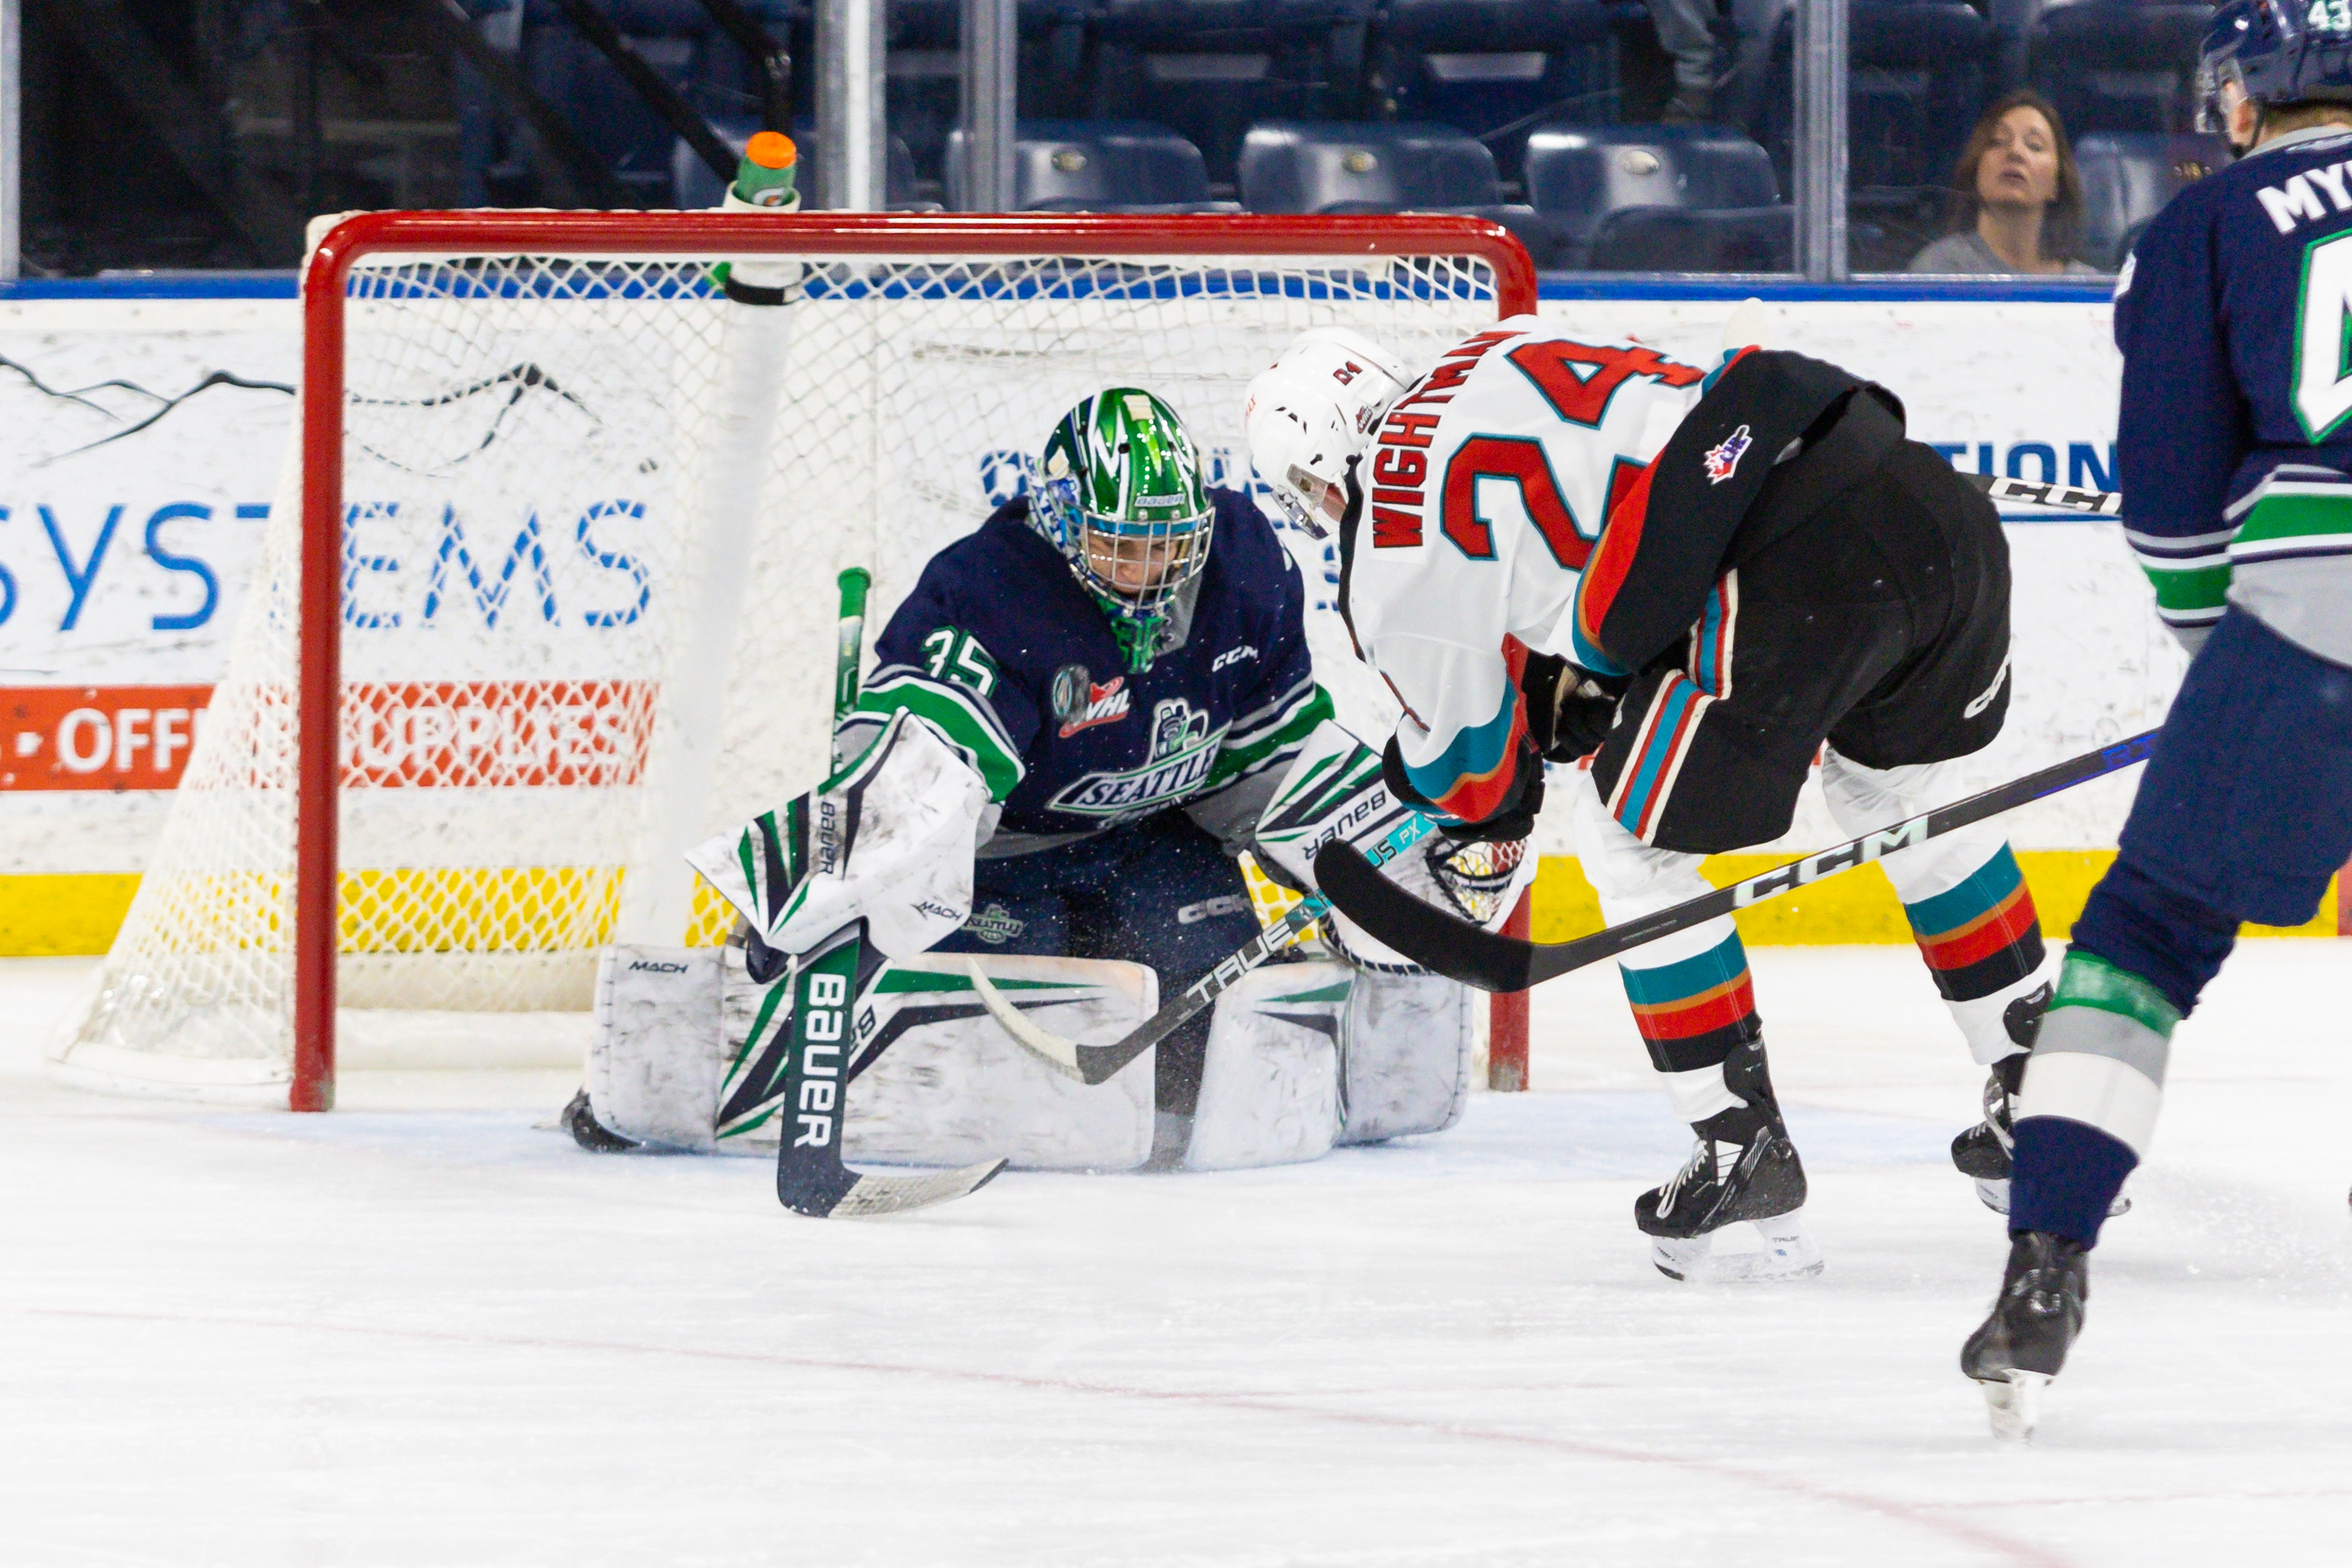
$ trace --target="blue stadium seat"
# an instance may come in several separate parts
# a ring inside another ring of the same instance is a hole
[[[2194,85],[2200,41],[2212,13],[2206,5],[2166,0],[2044,0],[2031,32],[2032,78],[2058,109],[2071,136],[2079,137],[2095,132],[2166,132],[2186,131],[2194,123]]]
[[[583,142],[608,163],[615,178],[649,207],[668,205],[672,184],[669,155],[676,134],[600,52],[576,31],[550,0],[526,0],[520,40],[520,67],[531,89],[566,119]],[[740,52],[717,32],[707,11],[695,0],[596,0],[614,26],[658,74],[706,111],[714,105],[697,91],[697,83],[718,75],[744,76]]]
[[[1103,0],[1092,24],[1097,45],[1089,118],[1143,119],[1170,126],[1202,150],[1213,184],[1234,181],[1243,135],[1251,123],[1270,119],[1319,120],[1351,116],[1361,108],[1367,30],[1375,0]]]
[[[1769,208],[1780,204],[1780,189],[1770,158],[1760,145],[1721,127],[1547,125],[1529,137],[1526,153],[1526,184],[1531,203],[1564,237],[1563,266],[1583,267],[1601,226],[1612,214],[1631,208],[1706,211]]]
[[[1453,124],[1481,139],[1502,127],[1543,115],[1597,122],[1614,120],[1618,104],[1613,10],[1601,0],[1390,0],[1375,27],[1370,86],[1379,113],[1400,120]],[[1523,132],[1507,134],[1493,143],[1507,178],[1517,179]]]
[[[1490,218],[1517,234],[1539,268],[1558,266],[1558,232],[1529,206],[1502,203],[1494,156],[1482,143],[1449,125],[1369,123],[1321,124],[1276,121],[1251,127],[1238,163],[1243,204],[1252,212],[1297,214],[1392,213],[1409,210],[1451,212]]]
[[[1205,164],[1197,147],[1165,127],[1143,121],[1022,121],[1016,130],[1014,210],[1113,213],[1238,212],[1239,204],[1210,201]],[[961,131],[950,134],[946,167],[949,206],[966,211]]]
[[[1932,186],[1939,195],[1984,101],[1993,35],[1981,14],[1959,0],[1854,0],[1850,16],[1851,67],[1849,86],[1850,181],[1858,205],[1865,205],[1874,191],[1909,193]],[[1784,184],[1789,182],[1793,144],[1792,19],[1783,19],[1777,39],[1764,143],[1771,150]]]
[[[2136,233],[2186,185],[2230,163],[2227,142],[2218,135],[2098,133],[2084,136],[2074,147],[2084,189],[2081,249],[2083,259],[2108,270],[2119,266]]]
[[[672,184],[670,199],[680,210],[700,210],[718,206],[724,198],[725,184],[682,139],[672,143],[669,169]],[[886,201],[892,209],[918,207],[916,165],[905,140],[894,134],[889,139],[886,174]],[[814,206],[822,156],[821,143],[814,125],[802,124],[790,132],[796,148],[796,188],[802,193],[803,206]],[[760,125],[756,119],[713,119],[713,129],[738,155]]]
[[[1685,210],[1668,207],[1628,207],[1604,217],[1593,238],[1586,266],[1599,271],[1756,273],[1790,270],[1794,254],[1793,208],[1782,205],[1740,209]]]
[[[924,179],[943,179],[946,140],[960,121],[962,0],[887,0],[886,30],[888,121],[893,133],[907,139]],[[1084,112],[1087,0],[1018,0],[1017,111],[1026,118],[1058,117]],[[805,68],[815,68],[813,53]]]

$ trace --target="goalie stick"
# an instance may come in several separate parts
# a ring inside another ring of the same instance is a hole
[[[1007,1164],[1003,1158],[921,1176],[888,1176],[848,1170],[842,1158],[848,1052],[856,1036],[855,1020],[870,1016],[859,1005],[885,964],[867,953],[864,921],[854,921],[793,962],[790,1026],[781,1034],[786,1047],[776,1099],[781,1129],[776,1184],[779,1199],[791,1211],[810,1217],[866,1218],[931,1206],[968,1194],[995,1177]],[[857,696],[865,601],[871,576],[861,568],[840,574],[841,605],[834,706],[835,721],[848,713]]]
[[[2056,510],[2114,517],[2120,515],[2123,497],[2119,494],[1975,473],[1962,473],[1961,477],[1993,500],[2042,505]]]
[[[1330,901],[1319,891],[1311,892],[1258,936],[1210,970],[1126,1037],[1108,1046],[1085,1045],[1053,1034],[1027,1018],[992,984],[975,956],[967,964],[976,992],[991,1016],[1018,1043],[1062,1075],[1090,1086],[1099,1086],[1211,1005],[1243,977],[1298,941],[1308,928],[1332,910]],[[1418,811],[1412,812],[1374,847],[1375,861],[1356,856],[1358,865],[1383,865],[1434,830],[1434,822]]]
[[[1491,933],[1415,898],[1385,878],[1351,847],[1335,841],[1320,849],[1314,863],[1318,881],[1333,904],[1378,940],[1431,970],[1489,993],[1517,991],[1814,882],[2147,759],[2157,732],[2152,731],[2047,768],[1663,910],[1561,943],[1533,942]]]

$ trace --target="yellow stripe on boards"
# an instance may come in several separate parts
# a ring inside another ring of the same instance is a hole
[[[609,939],[615,920],[623,874],[618,868],[535,868],[344,871],[340,879],[342,906],[339,947],[344,952],[535,952],[597,947]],[[99,955],[110,949],[142,879],[134,874],[0,875],[0,957]],[[697,879],[692,918],[683,946],[711,946],[723,942],[734,924],[734,911],[712,888]],[[277,878],[225,878],[218,896],[264,910],[281,906],[284,891]],[[267,950],[278,945],[275,930],[243,931],[241,944]]]
[[[451,950],[523,951],[602,943],[611,931],[622,875],[615,869],[555,868],[512,870],[357,871],[343,873],[343,951],[404,952]],[[141,879],[133,874],[0,875],[0,956],[94,955],[109,950]],[[1762,904],[1735,917],[1745,941],[1755,945],[1908,943],[1913,940],[1900,906],[1879,868],[1872,865]],[[2016,852],[2047,936],[2064,937],[2115,853],[2111,850],[2022,850]],[[1534,888],[1533,934],[1539,941],[1563,942],[1599,929],[1602,923],[1596,897],[1571,857],[1544,857]],[[732,927],[733,910],[698,879],[686,946],[717,945]],[[1702,871],[1717,887],[1784,863],[1782,857],[1745,854],[1709,858]],[[2338,893],[2333,883],[2314,921],[2296,928],[2245,927],[2246,937],[2335,935]]]

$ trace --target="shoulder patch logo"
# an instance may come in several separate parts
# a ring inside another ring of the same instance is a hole
[[[1211,673],[1213,674],[1246,660],[1256,660],[1259,657],[1259,651],[1254,645],[1241,644],[1216,656],[1211,665]]]
[[[1129,713],[1132,693],[1122,675],[1103,685],[1095,685],[1086,666],[1073,664],[1062,667],[1055,675],[1050,692],[1052,710],[1060,722],[1057,733],[1061,738],[1068,738],[1087,729],[1123,719]]]
[[[1719,484],[1732,478],[1739,462],[1753,442],[1749,426],[1743,423],[1717,446],[1704,454],[1704,470],[1710,484]]]

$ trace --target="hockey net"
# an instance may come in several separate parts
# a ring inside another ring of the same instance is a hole
[[[726,914],[676,859],[677,849],[806,790],[826,773],[838,571],[872,570],[871,626],[887,617],[931,554],[1020,488],[1052,422],[1090,390],[1135,384],[1169,399],[1205,452],[1213,483],[1253,488],[1240,430],[1243,386],[1297,331],[1349,324],[1423,360],[1496,317],[1534,309],[1525,253],[1493,226],[1456,218],[893,218],[853,215],[368,214],[338,226],[307,268],[302,417],[209,718],[120,937],[51,1054],[60,1076],[89,1087],[317,1110],[331,1103],[336,1027],[396,1010],[453,1061],[514,1013],[586,1009],[602,943],[721,940]],[[1328,606],[1338,565],[1322,542],[1286,533],[1306,573],[1318,665],[1346,712],[1372,729],[1388,719]],[[711,271],[725,259],[788,263],[800,278],[782,306],[728,299]]]

